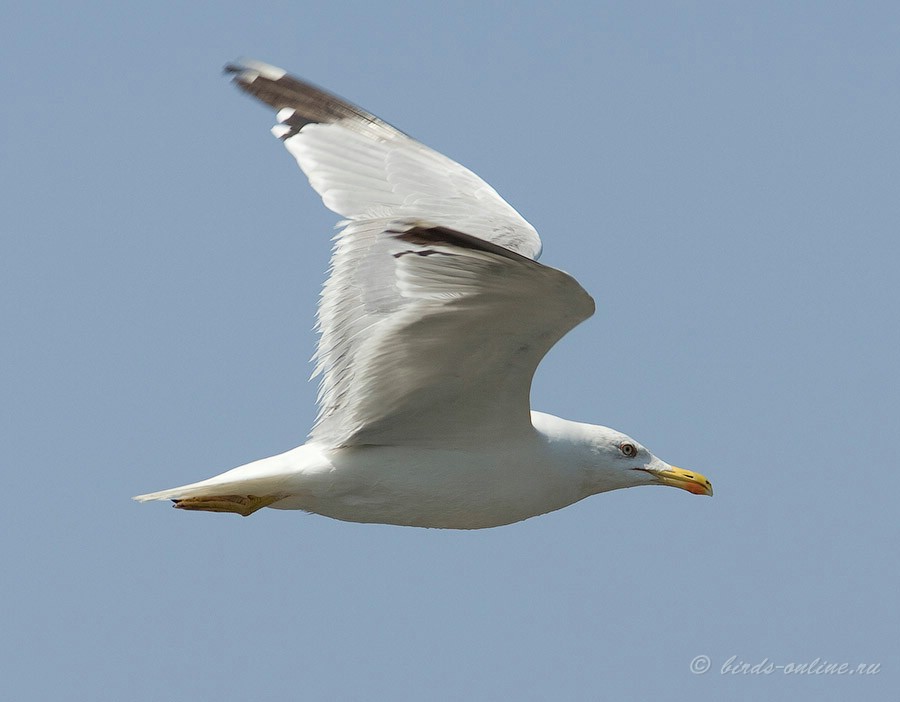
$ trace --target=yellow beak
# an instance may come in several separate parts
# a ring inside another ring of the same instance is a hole
[[[706,477],[699,473],[675,467],[652,472],[662,484],[683,489],[694,494],[712,496],[713,492],[711,483]]]

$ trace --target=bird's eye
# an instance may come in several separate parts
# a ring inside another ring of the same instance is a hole
[[[627,442],[623,442],[619,447],[623,455],[627,457],[634,457],[637,453],[637,449],[635,445],[631,443]]]

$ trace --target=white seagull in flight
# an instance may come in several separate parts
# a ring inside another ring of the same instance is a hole
[[[265,63],[246,59],[225,67],[237,86],[277,111],[274,132],[293,156],[327,207],[344,217],[318,311],[319,338],[315,374],[321,376],[318,417],[306,444],[282,454],[250,463],[203,481],[134,498],[140,501],[171,499],[177,509],[250,514],[264,507],[303,510],[347,521],[472,530],[505,525],[562,508],[597,493],[639,485],[667,485],[710,496],[713,487],[703,475],[668,465],[627,435],[606,427],[570,421],[530,409],[531,379],[541,359],[562,336],[593,313],[594,301],[570,275],[537,262],[542,247],[537,231],[476,174],[358,107]]]

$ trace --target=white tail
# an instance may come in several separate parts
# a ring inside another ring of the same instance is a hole
[[[178,500],[219,495],[290,495],[297,487],[297,478],[304,468],[308,468],[313,457],[310,451],[315,451],[316,455],[320,455],[318,451],[309,446],[302,446],[287,452],[237,467],[212,478],[178,487],[136,496],[132,499],[141,502],[160,500]]]

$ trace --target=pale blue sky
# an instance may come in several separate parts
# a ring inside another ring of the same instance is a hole
[[[897,482],[900,213],[900,12],[896,3],[410,3],[11,3],[3,8],[0,282],[3,477],[1,680],[4,700],[357,699],[361,700],[894,699],[900,684]],[[134,504],[129,496],[192,481],[301,443],[314,416],[315,385],[307,383],[314,311],[334,220],[268,129],[273,117],[226,83],[220,67],[240,54],[276,63],[354,101],[480,173],[537,227],[545,242],[543,262],[573,273],[598,301],[598,313],[564,340],[539,369],[532,396],[535,408],[627,431],[669,462],[706,473],[717,490],[712,500],[669,489],[641,488],[598,496],[560,512],[499,529],[467,533],[348,524],[304,514],[266,510],[248,519]],[[721,675],[731,656],[750,663],[881,663],[877,676]],[[688,666],[697,655],[709,655],[711,671],[693,675]]]

